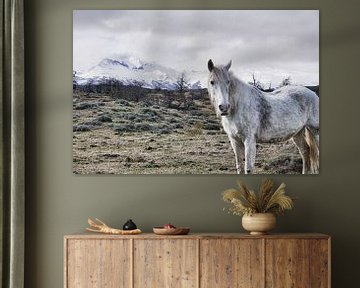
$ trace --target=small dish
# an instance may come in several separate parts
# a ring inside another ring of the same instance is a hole
[[[189,227],[185,227],[169,228],[158,227],[154,227],[153,230],[154,233],[158,235],[185,235],[189,233],[190,229]]]

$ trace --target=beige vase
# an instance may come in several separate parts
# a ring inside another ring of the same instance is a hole
[[[248,215],[243,215],[242,220],[242,225],[245,230],[249,231],[251,235],[262,235],[275,228],[276,224],[276,218],[274,214],[270,213],[254,213],[256,214]]]

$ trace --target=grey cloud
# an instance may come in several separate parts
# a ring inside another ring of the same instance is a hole
[[[105,57],[113,49],[113,53],[133,53],[146,59],[160,62],[164,65],[202,70],[206,67],[207,58],[213,58],[219,61],[226,61],[231,58],[243,66],[255,67],[259,70],[271,67],[288,67],[290,73],[297,74],[302,63],[312,63],[316,66],[319,56],[319,32],[318,11],[270,11],[266,10],[244,11],[231,10],[227,11],[158,11],[114,10],[80,10],[74,12],[74,65],[86,67],[86,62],[94,64],[95,58]],[[311,75],[313,81],[318,80],[318,71],[314,71]],[[84,50],[89,49],[89,42],[96,53]]]

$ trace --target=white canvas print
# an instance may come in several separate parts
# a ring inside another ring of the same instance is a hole
[[[74,10],[73,15],[73,173],[79,174],[318,174],[319,169],[319,11],[307,10],[213,10],[209,11],[171,10]]]

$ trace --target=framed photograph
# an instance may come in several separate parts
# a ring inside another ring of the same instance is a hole
[[[319,10],[111,10],[73,10],[73,173],[78,174],[300,174],[318,174],[319,168]]]

